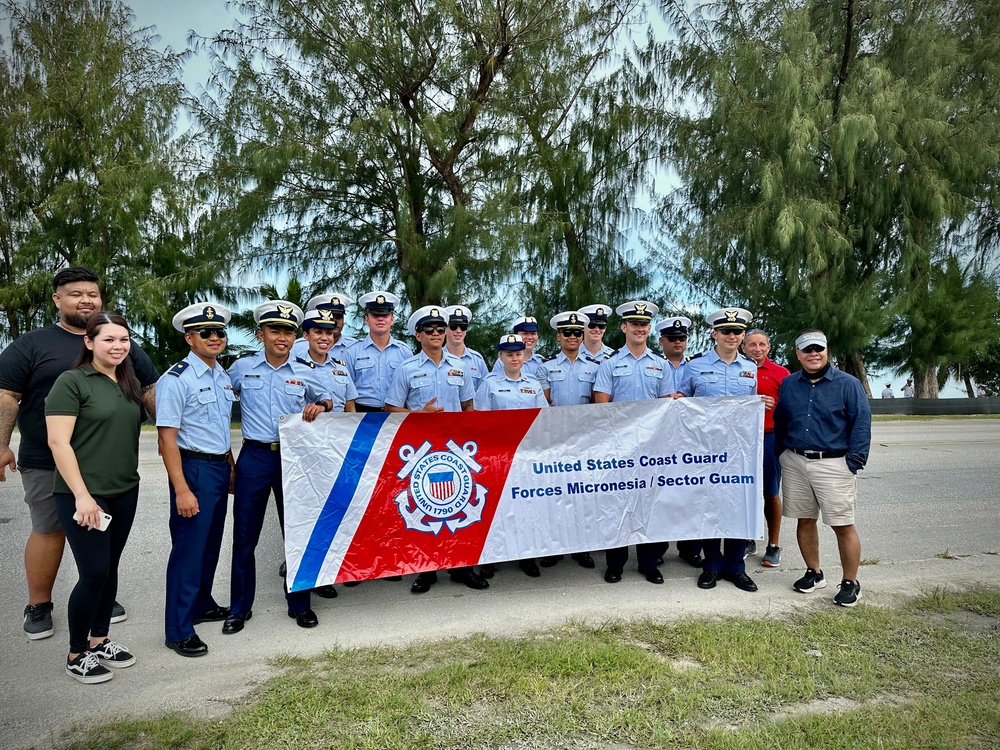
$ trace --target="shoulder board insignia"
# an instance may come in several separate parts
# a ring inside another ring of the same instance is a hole
[[[699,358],[703,356],[704,352],[686,357],[685,361],[687,362]]]
[[[587,361],[594,362],[592,363],[599,364],[600,360],[588,354],[583,354],[582,357]]]
[[[552,361],[556,359],[558,355],[552,355],[552,356],[544,358],[543,357],[543,362],[548,362]]]
[[[246,358],[247,357],[256,355],[259,352],[255,350],[249,350],[240,354],[237,358],[238,359]]]
[[[174,376],[179,377],[183,371],[189,367],[189,363],[182,361],[177,363],[168,370],[168,373]]]
[[[334,358],[331,357],[330,360],[332,363],[337,364],[344,366],[346,366],[346,361],[340,359]]]
[[[608,359],[618,354],[620,350],[621,349],[613,349],[603,358]]]
[[[295,361],[310,368],[311,369],[315,369],[315,363],[310,359],[308,360],[301,357],[296,357]]]

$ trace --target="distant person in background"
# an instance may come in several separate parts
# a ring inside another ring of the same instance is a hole
[[[912,379],[908,379],[905,384],[903,388],[903,398],[914,398],[914,388],[913,384]]]
[[[53,494],[58,517],[74,557],[80,577],[67,603],[70,644],[65,670],[68,675],[85,684],[105,682],[114,676],[107,667],[129,667],[136,659],[125,647],[107,638],[118,586],[118,566],[136,514],[139,489],[138,461],[140,424],[145,420],[142,391],[129,354],[131,346],[130,331],[123,316],[99,311],[88,319],[81,352],[71,368],[57,378],[44,402],[48,444],[55,462]],[[105,526],[105,513],[112,518]]]
[[[984,386],[980,385],[977,387],[976,396],[978,398],[984,398],[989,396]]]
[[[894,394],[891,387],[891,383],[886,383],[884,389],[881,394],[881,399],[894,399]]]

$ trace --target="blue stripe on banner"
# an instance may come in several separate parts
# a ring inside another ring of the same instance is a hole
[[[390,414],[382,412],[371,412],[364,415],[355,433],[338,475],[314,527],[296,573],[292,591],[300,591],[314,588],[323,562],[356,492],[365,465],[382,426]]]

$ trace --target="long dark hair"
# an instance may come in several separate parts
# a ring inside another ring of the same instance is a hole
[[[118,384],[125,398],[142,406],[143,402],[139,383],[135,373],[131,353],[116,367],[116,376]],[[95,314],[87,321],[86,336],[93,342],[99,334],[100,330],[104,325],[112,324],[124,327],[131,335],[131,331],[125,318],[117,313],[101,311]],[[77,369],[93,362],[93,351],[84,344],[83,348],[71,368]]]

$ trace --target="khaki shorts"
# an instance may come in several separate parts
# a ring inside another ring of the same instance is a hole
[[[778,458],[782,468],[781,490],[783,507],[781,515],[791,518],[806,518],[817,519],[821,512],[823,521],[827,526],[846,526],[855,524],[856,490],[856,476],[847,468],[846,458],[808,459],[790,450],[784,450]]]
[[[54,470],[34,469],[21,469],[22,483],[24,491],[25,501],[29,508],[33,532],[44,534],[59,532],[63,530],[56,513],[56,506],[53,493]]]

